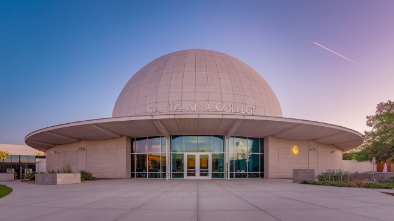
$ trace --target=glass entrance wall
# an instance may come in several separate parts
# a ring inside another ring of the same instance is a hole
[[[166,137],[153,137],[131,138],[132,143],[131,154],[131,178],[166,178],[167,167],[165,162],[169,161],[168,170],[170,178],[185,178],[185,173],[188,173],[188,178],[193,174],[199,173],[207,167],[206,163],[209,162],[209,177],[216,178],[225,178],[229,175],[230,178],[255,178],[264,177],[264,138],[238,137],[231,137],[227,139],[228,143],[228,153],[225,153],[224,140],[224,136],[211,136],[207,135],[195,136],[175,135],[170,138],[168,146],[169,159],[166,159]],[[198,154],[205,153],[209,153],[209,161],[202,157],[186,159],[186,153],[194,153]],[[196,165],[200,165],[203,167],[196,170]],[[229,171],[226,169],[228,164]],[[203,176],[204,174],[197,174]]]
[[[131,154],[131,177],[142,178],[166,178],[166,139],[163,137],[144,137],[142,138],[131,138],[132,143]]]
[[[184,159],[184,154],[189,152],[193,152],[198,153],[207,152],[212,153],[212,178],[224,178],[224,149],[223,136],[186,136],[181,135],[177,136],[171,136],[171,178],[184,178]]]
[[[264,177],[264,138],[236,137],[229,137],[229,149],[230,171],[230,178],[251,178]]]

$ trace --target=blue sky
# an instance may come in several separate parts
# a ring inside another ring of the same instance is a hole
[[[377,103],[394,98],[394,1],[218,1],[13,1],[2,0],[0,4],[0,143],[23,144],[25,135],[37,129],[67,122],[110,117],[118,95],[130,77],[147,63],[160,56],[178,50],[197,48],[220,51],[238,58],[251,66],[265,78],[276,93],[285,117],[305,119],[335,124],[351,128],[361,132],[368,129],[365,125],[365,116],[373,114]],[[358,63],[353,63],[312,43],[318,43]]]

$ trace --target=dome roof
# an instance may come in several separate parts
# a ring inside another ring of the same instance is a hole
[[[219,52],[197,49],[199,50],[185,50],[171,53],[158,58],[146,65],[131,78],[120,93],[113,110],[113,117],[119,117],[143,115],[169,114],[204,113],[213,112],[217,113],[282,117],[282,112],[278,99],[269,85],[258,73],[245,63],[234,57]]]

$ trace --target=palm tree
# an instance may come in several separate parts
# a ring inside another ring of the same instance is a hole
[[[9,152],[7,151],[1,151],[0,149],[0,160],[2,161],[6,159],[9,155]],[[1,173],[3,169],[4,165],[4,161],[3,163],[2,170],[0,172]]]

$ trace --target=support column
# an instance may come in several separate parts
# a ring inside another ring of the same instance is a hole
[[[171,164],[170,159],[171,161],[170,156],[170,137],[168,136],[166,136],[166,180],[169,180],[170,176],[170,172],[171,170],[170,166]]]
[[[224,143],[225,147],[225,151],[226,155],[225,153],[226,167],[226,172],[225,174],[227,175],[227,179],[230,180],[230,163],[229,146],[229,137],[227,136],[225,136]]]

